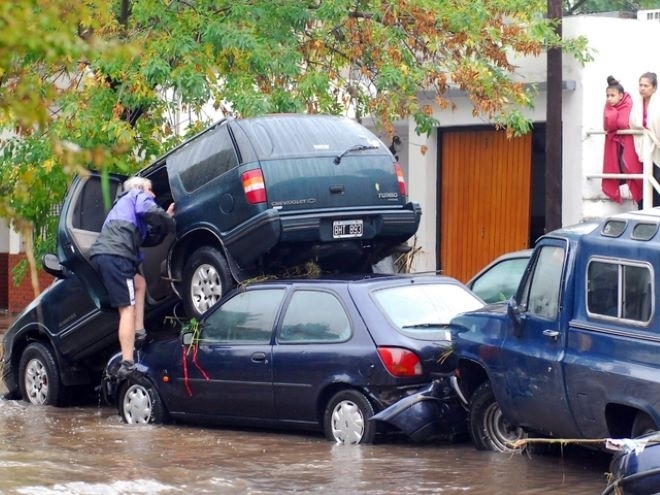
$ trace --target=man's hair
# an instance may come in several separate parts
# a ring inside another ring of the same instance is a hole
[[[134,176],[129,178],[124,182],[123,186],[124,192],[133,189],[139,189],[143,190],[147,189],[151,189],[152,185],[151,181],[144,177]]]

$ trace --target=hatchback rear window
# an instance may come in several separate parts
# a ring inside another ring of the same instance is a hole
[[[470,292],[461,286],[453,284],[419,284],[385,288],[374,291],[372,295],[380,309],[387,317],[398,331],[411,337],[431,340],[438,339],[446,340],[446,327],[457,314],[481,308],[484,304]]]

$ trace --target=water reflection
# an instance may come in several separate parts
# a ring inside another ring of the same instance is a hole
[[[605,488],[608,457],[586,451],[568,452],[563,456],[513,456],[477,451],[468,443],[451,444],[413,445],[396,439],[374,446],[346,446],[332,444],[319,435],[176,426],[131,426],[121,423],[113,408],[68,408],[36,407],[21,402],[0,400],[0,494],[50,495],[199,494],[352,493],[375,495],[419,493],[466,494],[598,494]]]

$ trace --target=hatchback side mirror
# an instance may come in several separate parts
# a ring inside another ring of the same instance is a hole
[[[193,332],[188,331],[182,334],[182,341],[183,345],[188,346],[189,346],[193,344],[194,336]]]

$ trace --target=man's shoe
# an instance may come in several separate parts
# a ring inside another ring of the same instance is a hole
[[[137,372],[137,367],[133,361],[129,361],[123,360],[120,365],[116,372],[117,378],[119,379],[123,379],[127,378]]]

